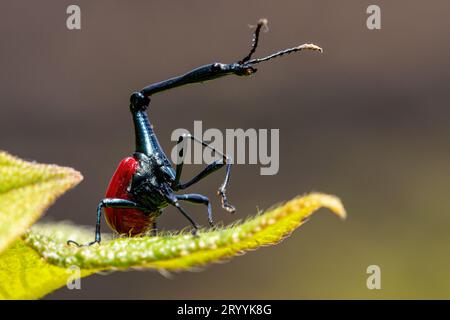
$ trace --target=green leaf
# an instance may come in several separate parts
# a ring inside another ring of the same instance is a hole
[[[66,243],[70,239],[83,243],[91,241],[93,237],[93,230],[75,226],[67,223],[37,224],[24,234],[24,230],[33,223],[54,200],[59,195],[81,180],[81,175],[72,169],[46,165],[40,165],[22,161],[5,153],[0,153],[0,242],[3,248],[10,244],[8,248],[0,254],[0,299],[37,299],[66,284],[71,274],[67,268],[78,267],[80,271],[78,276],[83,277],[97,272],[109,270],[124,270],[132,268],[150,268],[164,270],[184,270],[229,258],[254,249],[279,242],[304,223],[311,214],[322,207],[328,208],[341,217],[345,218],[345,211],[339,199],[333,196],[316,193],[296,198],[280,206],[241,222],[222,228],[207,230],[201,230],[197,237],[185,232],[175,233],[162,233],[155,237],[147,236],[131,238],[125,237],[114,238],[110,235],[103,235],[104,240],[101,245],[80,248]],[[22,239],[15,239],[22,234]]]
[[[14,242],[7,250],[0,255],[0,299],[36,299],[42,297],[66,284],[71,274],[70,270],[49,264],[34,250],[23,241],[19,239]],[[93,271],[82,270],[80,276],[82,277],[91,274]]]
[[[25,241],[36,250],[50,263],[61,267],[78,266],[83,269],[110,270],[108,269],[149,268],[172,270],[182,270],[187,269],[234,256],[243,252],[255,249],[261,246],[277,243],[306,221],[313,212],[322,207],[328,208],[340,216],[345,218],[345,211],[339,199],[333,196],[322,194],[311,194],[306,196],[293,199],[282,206],[273,209],[242,222],[216,230],[204,230],[199,232],[197,236],[186,233],[173,234],[169,233],[153,236],[136,237],[132,238],[124,237],[102,242],[102,244],[89,247],[78,247],[66,244],[67,239],[72,239],[82,243],[92,241],[93,233],[67,224],[55,224],[37,225],[25,237]]]
[[[93,231],[66,223],[46,224],[35,225],[24,237],[24,241],[18,241],[0,257],[0,284],[8,283],[7,287],[0,287],[0,297],[17,298],[38,298],[65,284],[68,277],[67,268],[75,266],[81,269],[81,277],[101,271],[112,270],[123,270],[131,268],[148,268],[170,270],[184,270],[229,258],[253,249],[279,242],[307,220],[310,215],[321,207],[327,207],[341,217],[345,218],[345,211],[339,199],[333,196],[322,194],[311,194],[306,196],[294,199],[281,206],[236,224],[216,230],[203,230],[196,237],[184,232],[177,234],[166,233],[155,237],[119,238],[111,239],[111,235],[107,235],[101,245],[80,248],[66,244],[67,239],[72,239],[82,243],[92,241]]]
[[[0,252],[7,248],[11,243],[28,229],[59,196],[82,180],[82,175],[73,169],[50,165],[38,164],[24,161],[0,150]]]

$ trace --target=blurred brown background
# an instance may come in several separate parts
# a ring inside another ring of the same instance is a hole
[[[305,42],[314,42],[324,47],[324,54],[307,53],[288,56],[260,66],[258,74],[251,78],[230,77],[206,84],[177,89],[154,97],[149,112],[162,144],[168,152],[173,146],[169,136],[175,128],[192,128],[194,120],[203,120],[203,128],[280,128],[280,170],[277,176],[260,176],[258,165],[234,166],[228,197],[238,208],[235,218],[222,211],[214,194],[224,174],[218,173],[191,189],[211,196],[216,220],[228,222],[254,214],[257,206],[262,209],[308,191],[320,191],[340,195],[350,216],[344,223],[323,209],[289,238],[277,246],[264,248],[222,264],[211,265],[200,272],[177,273],[168,279],[156,272],[126,272],[92,276],[82,280],[82,291],[62,289],[48,296],[52,299],[101,298],[269,298],[450,298],[450,196],[449,95],[450,63],[449,1],[231,1],[76,1],[82,12],[82,31],[69,31],[66,27],[66,8],[72,1],[31,1],[3,0],[0,5],[0,148],[24,158],[74,167],[85,175],[83,183],[60,199],[48,212],[45,219],[66,220],[93,226],[96,207],[118,162],[133,151],[134,136],[127,103],[130,92],[213,61],[234,62],[248,53],[251,30],[247,27],[262,17],[268,17],[270,32],[262,34],[258,56]],[[371,4],[381,5],[382,29],[374,32],[366,28],[366,7]],[[366,288],[366,267],[372,264],[380,265],[382,273],[382,289],[371,291]],[[183,228],[188,222],[172,209],[167,209],[159,224],[166,229]],[[202,207],[188,207],[199,222],[206,224]]]

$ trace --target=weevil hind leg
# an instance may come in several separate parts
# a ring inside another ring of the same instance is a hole
[[[83,245],[81,245],[75,241],[69,239],[67,242],[68,245],[73,244],[79,247],[86,246],[90,246],[101,242],[101,233],[100,229],[101,225],[101,217],[103,208],[112,208],[131,209],[135,209],[146,210],[142,207],[136,203],[132,201],[123,199],[115,198],[105,198],[99,202],[97,209],[97,215],[95,233],[95,237],[94,241],[88,243]]]
[[[152,224],[152,227],[150,233],[151,236],[156,237],[158,234],[158,230],[157,223],[155,220]]]

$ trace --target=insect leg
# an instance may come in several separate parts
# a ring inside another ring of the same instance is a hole
[[[136,203],[132,201],[122,199],[114,198],[105,198],[99,202],[97,209],[97,216],[95,234],[95,240],[83,246],[91,246],[96,243],[101,243],[101,235],[100,231],[102,208],[110,208],[133,209],[139,209],[145,211],[146,209],[140,206]],[[67,244],[74,244],[79,247],[82,246],[75,241],[71,240],[67,240]]]
[[[213,227],[214,225],[212,217],[212,210],[210,202],[208,198],[207,197],[200,194],[184,194],[182,195],[176,195],[177,200],[181,200],[189,202],[196,204],[203,204],[207,206],[208,217],[208,221],[211,226]]]
[[[168,194],[166,198],[169,203],[174,206],[184,215],[186,219],[190,222],[194,229],[193,232],[194,236],[196,234],[199,227],[198,225],[190,216],[181,206],[179,203],[177,196],[178,198],[178,196],[174,194]]]
[[[157,222],[155,220],[152,225],[151,234],[153,236],[157,236],[158,230],[157,226]]]
[[[205,147],[210,149],[219,154],[222,158],[215,161],[210,164],[199,173],[186,183],[180,183],[181,171],[182,171],[183,161],[177,164],[176,172],[177,172],[175,180],[172,184],[172,188],[175,190],[180,190],[185,189],[204,178],[212,173],[216,171],[225,165],[226,167],[226,171],[224,180],[217,193],[221,197],[222,207],[226,210],[230,212],[234,212],[235,208],[229,203],[226,194],[226,188],[230,178],[231,168],[231,157],[212,147],[206,143],[190,134],[184,134],[179,138],[179,143],[183,143],[184,139],[188,138],[201,144]]]

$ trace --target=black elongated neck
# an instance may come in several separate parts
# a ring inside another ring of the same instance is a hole
[[[139,92],[136,92],[131,95],[130,100],[130,110],[132,114],[135,130],[135,145],[136,143],[135,151],[141,153],[148,155],[159,153],[164,154],[154,132],[146,111],[150,102],[150,99]]]
[[[150,122],[147,114],[145,110],[133,111],[132,113],[135,130],[135,151],[148,155],[157,153],[161,153],[161,147],[157,139],[152,126]]]

